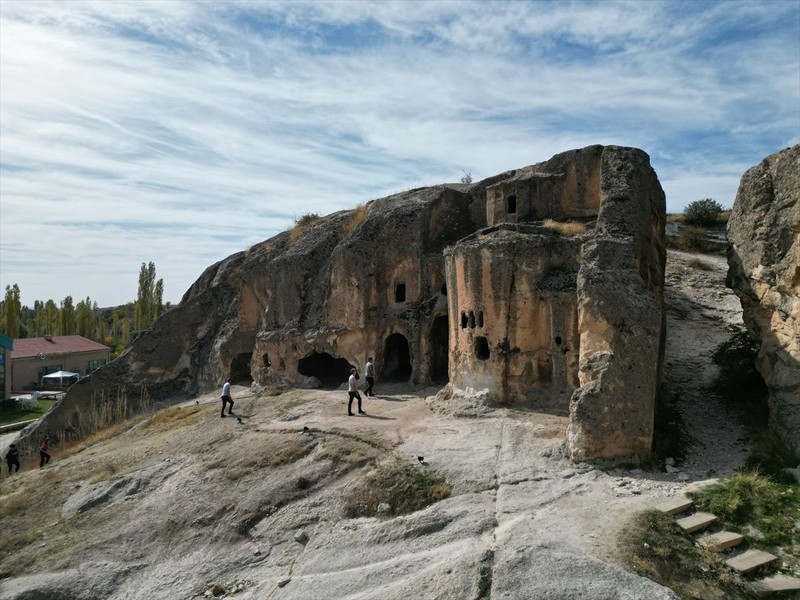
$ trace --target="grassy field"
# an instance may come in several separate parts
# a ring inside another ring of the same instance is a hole
[[[33,419],[37,419],[44,415],[57,400],[51,399],[46,399],[48,400],[38,399],[38,407],[28,410],[20,408],[15,404],[10,407],[5,404],[0,404],[0,425],[4,425]]]

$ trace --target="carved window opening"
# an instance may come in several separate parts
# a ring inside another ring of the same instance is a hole
[[[475,337],[475,351],[476,357],[480,360],[488,360],[490,357],[490,351],[488,342],[487,338],[482,336]]]
[[[441,288],[440,289],[441,294],[445,296],[447,295],[447,288],[446,284],[442,284]]]
[[[515,195],[509,195],[506,200],[506,210],[507,214],[515,214],[517,211],[517,200]]]
[[[469,316],[468,321],[469,327],[470,329],[474,329],[476,325],[475,315],[474,315],[473,311],[469,311]]]
[[[397,283],[395,287],[395,303],[404,303],[406,300],[406,285],[403,283]]]
[[[464,329],[466,328],[468,323],[468,319],[466,313],[462,311],[461,316],[461,328]]]
[[[480,329],[484,327],[484,315],[483,311],[479,311],[478,314],[477,321],[477,325]]]
[[[262,357],[263,366],[266,367],[270,367],[271,365],[271,361],[270,361],[267,353],[264,353]]]
[[[562,344],[562,340],[561,336],[556,336],[554,340],[556,345],[560,345],[559,346]]]

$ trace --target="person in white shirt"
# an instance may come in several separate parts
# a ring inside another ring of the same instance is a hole
[[[231,380],[230,378],[226,380],[223,386],[221,394],[222,405],[221,412],[221,417],[225,418],[225,410],[226,404],[230,404],[228,414],[232,414],[232,410],[234,402],[233,401],[230,394],[231,384]]]
[[[349,396],[348,411],[348,416],[353,416],[352,407],[354,397],[358,399],[358,414],[367,414],[362,409],[362,399],[358,391],[358,386],[357,381],[359,378],[356,368],[352,368],[348,381],[348,392]]]

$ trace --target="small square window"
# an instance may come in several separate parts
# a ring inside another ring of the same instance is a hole
[[[507,214],[515,214],[517,211],[517,200],[515,195],[511,195],[507,197],[506,202]]]
[[[406,301],[406,285],[403,283],[398,283],[395,287],[395,302],[402,303]]]

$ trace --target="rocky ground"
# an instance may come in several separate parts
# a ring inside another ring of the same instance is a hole
[[[40,471],[28,464],[20,476],[1,480],[0,499],[3,539],[0,543],[0,597],[26,600],[232,597],[245,599],[490,598],[673,598],[672,592],[621,569],[615,543],[631,515],[708,478],[722,476],[741,465],[747,448],[745,432],[706,389],[717,375],[709,355],[728,335],[724,325],[739,320],[738,300],[724,287],[725,259],[670,253],[667,281],[668,333],[665,385],[682,415],[692,440],[684,464],[609,469],[569,463],[559,453],[567,423],[562,411],[552,414],[497,410],[478,418],[455,418],[435,411],[434,391],[378,386],[379,396],[365,400],[366,416],[347,417],[345,391],[291,391],[278,397],[254,395],[249,389],[234,387],[237,418],[219,419],[215,392],[71,449],[56,449],[52,466]],[[454,488],[450,498],[405,517],[346,519],[342,512],[343,502],[375,463],[397,459],[444,475]]]

